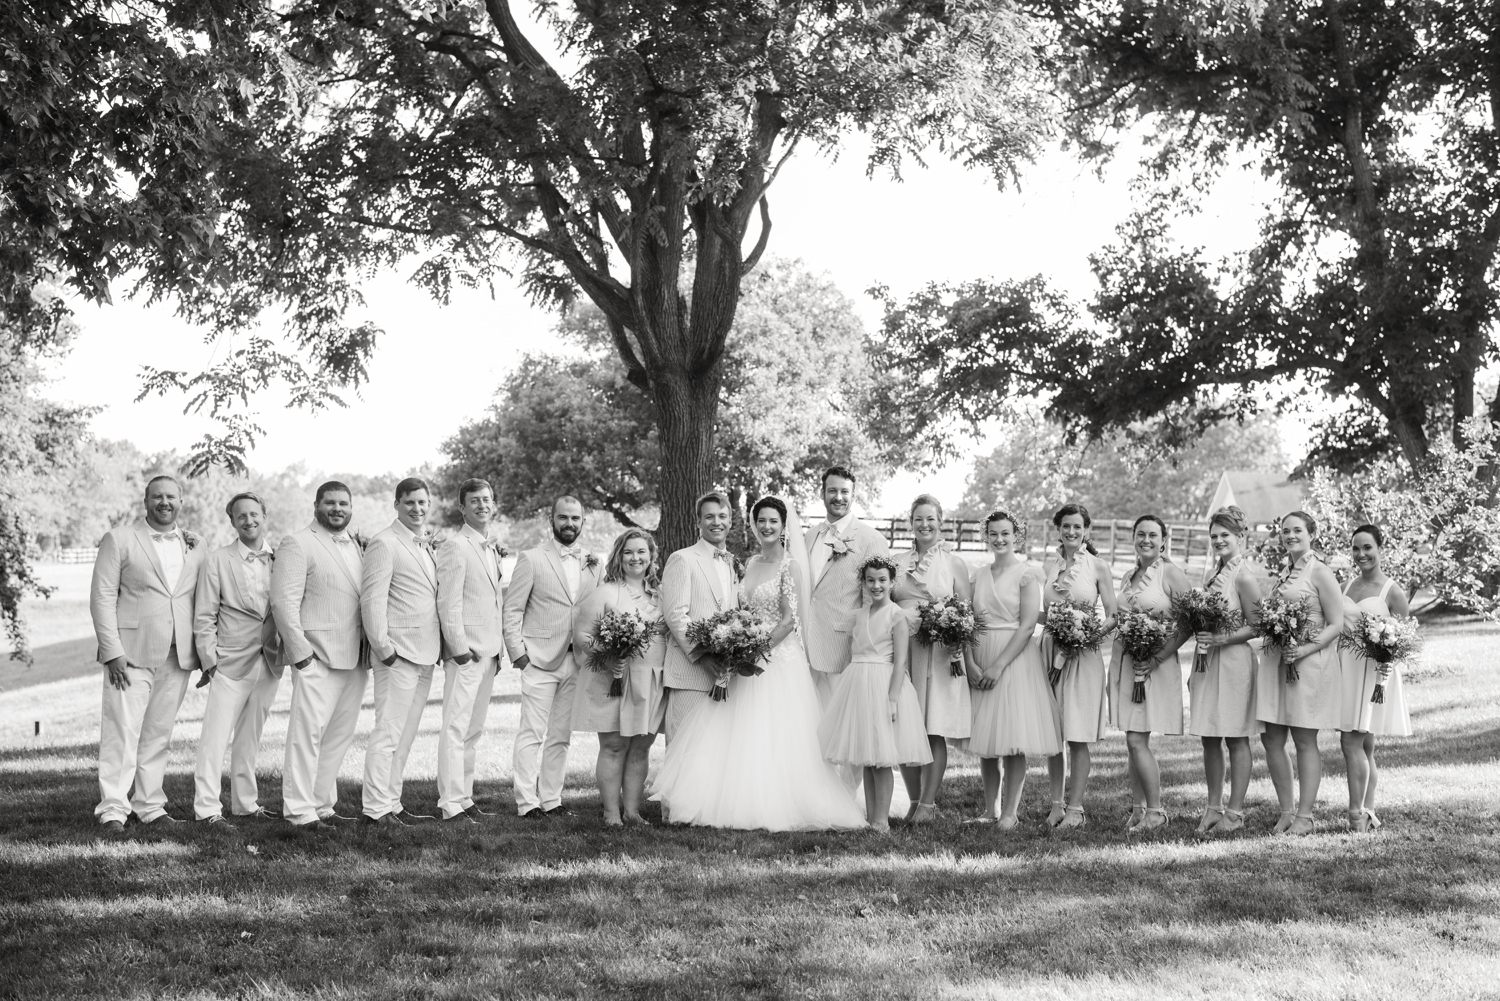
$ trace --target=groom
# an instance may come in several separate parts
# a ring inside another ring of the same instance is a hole
[[[739,582],[733,566],[733,557],[724,547],[731,521],[731,508],[726,496],[712,491],[696,500],[696,515],[701,539],[692,546],[672,553],[665,566],[661,586],[663,616],[671,634],[665,661],[664,677],[667,694],[665,725],[668,742],[692,710],[709,701],[718,666],[716,660],[686,638],[690,623],[739,604]]]
[[[822,491],[827,519],[806,534],[812,588],[806,636],[809,659],[821,707],[826,708],[832,693],[833,678],[849,663],[851,652],[851,627],[862,598],[862,587],[856,569],[869,556],[889,554],[888,542],[877,530],[853,517],[852,505],[855,476],[847,467],[834,465],[822,477]]]

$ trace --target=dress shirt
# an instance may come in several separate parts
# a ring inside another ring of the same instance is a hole
[[[493,580],[499,580],[499,565],[498,554],[493,546],[488,545],[489,540],[487,534],[476,530],[465,523],[460,532],[479,545],[483,563]]]
[[[169,591],[175,591],[185,560],[185,542],[182,537],[182,530],[176,526],[160,531],[148,522],[147,527],[152,537],[152,543],[160,561]],[[164,534],[174,534],[173,538],[162,539],[157,537]]]
[[[269,559],[254,558],[255,552],[269,553],[262,542],[262,550],[252,550],[242,541],[237,541],[236,550],[241,560],[242,572],[248,593],[259,609],[263,610],[268,606],[271,575],[271,564]]]
[[[338,533],[329,533],[336,545],[337,549],[357,583],[362,575],[362,562],[358,544],[347,529]]]
[[[421,554],[420,558],[425,564],[428,570],[435,576],[436,569],[432,554],[429,547],[420,543],[428,541],[424,536],[419,535],[398,518],[392,524],[392,528],[398,535],[402,535],[418,543],[416,547]]]
[[[559,541],[554,538],[553,543],[559,555],[570,597],[576,601],[581,583],[581,575],[582,561],[584,557],[581,546],[575,543],[572,547],[564,547]],[[573,550],[571,553],[563,551],[566,549]]]
[[[825,521],[816,531],[813,545],[810,547],[809,560],[812,582],[816,584],[832,554],[832,550],[824,542],[830,532],[836,532],[840,538],[847,538],[847,533],[855,517],[851,506],[850,512],[836,522]]]
[[[727,603],[729,597],[732,591],[733,583],[732,557],[728,559],[719,558],[714,555],[725,551],[700,538],[694,547],[711,562],[714,568],[720,589],[719,594],[722,601]]]

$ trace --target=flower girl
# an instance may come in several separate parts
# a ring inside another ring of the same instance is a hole
[[[836,679],[833,694],[818,730],[824,757],[831,762],[863,767],[867,822],[877,830],[886,832],[893,789],[893,766],[927,764],[933,760],[917,695],[908,677],[909,631],[908,619],[890,597],[897,566],[886,556],[873,556],[858,568],[865,600],[853,619],[851,662]]]

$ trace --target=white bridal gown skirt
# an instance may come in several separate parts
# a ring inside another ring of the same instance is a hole
[[[710,827],[777,831],[850,829],[866,827],[863,811],[835,770],[822,756],[818,738],[820,708],[807,661],[795,634],[774,649],[767,669],[760,676],[732,678],[726,702],[705,701],[687,718],[668,745],[665,760],[651,789],[670,822]]]

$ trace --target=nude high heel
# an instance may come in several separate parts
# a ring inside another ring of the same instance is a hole
[[[1207,833],[1222,823],[1226,813],[1222,807],[1208,806],[1204,808],[1200,822],[1195,833],[1202,834]]]
[[[1168,822],[1168,817],[1164,808],[1148,808],[1144,812],[1143,820],[1136,830],[1138,832],[1150,831],[1165,826]]]
[[[1292,822],[1296,815],[1295,810],[1282,811],[1278,820],[1273,829],[1273,834],[1282,834],[1291,826]]]
[[[1231,809],[1225,809],[1223,818],[1212,829],[1214,833],[1230,833],[1242,829],[1245,825],[1244,812]]]
[[[1125,830],[1128,833],[1139,829],[1144,821],[1146,809],[1140,806],[1133,806],[1130,811]]]
[[[1086,818],[1083,806],[1066,806],[1063,820],[1056,826],[1060,829],[1082,828],[1086,822]]]
[[[1371,829],[1369,811],[1362,809],[1352,809],[1347,812],[1350,831],[1354,833],[1368,833]]]
[[[1047,825],[1056,828],[1064,818],[1066,812],[1065,801],[1060,799],[1052,801],[1052,808],[1046,820]]]
[[[1285,832],[1290,835],[1305,836],[1315,833],[1316,827],[1314,817],[1296,814],[1292,824]]]

